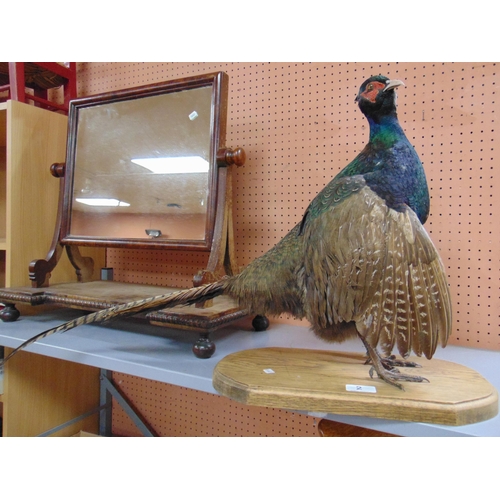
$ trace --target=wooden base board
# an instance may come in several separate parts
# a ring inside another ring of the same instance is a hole
[[[85,310],[98,310],[159,295],[177,292],[176,288],[115,282],[116,281],[93,281],[84,283],[65,283],[39,288],[23,287],[0,289],[0,300],[11,303],[25,303],[33,305],[49,304]],[[216,330],[248,315],[246,311],[242,310],[234,300],[226,296],[221,296],[211,300],[208,307],[200,308],[195,305],[187,306],[179,306],[152,312],[144,315],[151,324],[202,332],[211,332]]]
[[[219,393],[236,401],[250,405],[296,410],[371,417],[457,426],[479,422],[492,418],[498,413],[498,395],[496,389],[478,373],[459,364],[436,359],[408,358],[420,364],[421,368],[405,368],[400,370],[420,375],[428,379],[430,383],[404,383],[404,392],[376,378],[369,378],[369,366],[363,364],[366,358],[361,354],[285,348],[264,348],[238,352],[228,355],[215,366],[213,377],[213,386]],[[374,387],[376,392],[355,392],[360,387]],[[354,392],[346,390],[347,385],[353,385]]]

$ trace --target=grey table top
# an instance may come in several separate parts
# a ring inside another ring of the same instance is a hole
[[[215,366],[225,356],[236,351],[266,347],[283,347],[313,349],[333,349],[346,352],[364,352],[361,343],[354,340],[331,346],[318,339],[305,327],[274,323],[265,332],[254,332],[246,320],[223,328],[213,333],[210,338],[216,343],[216,353],[209,359],[197,359],[190,349],[199,336],[196,332],[173,330],[151,325],[139,319],[130,318],[103,325],[87,325],[43,339],[27,348],[31,352],[158,381],[217,394],[212,385],[212,374]],[[500,416],[480,423],[456,427],[378,419],[377,418],[301,412],[310,415],[406,436],[500,436]],[[0,345],[15,348],[25,340],[44,330],[81,315],[81,310],[59,309],[32,316],[22,316],[18,321],[11,323],[0,323]],[[460,347],[451,345],[436,352],[436,358],[459,363],[478,372],[500,391],[500,352]]]

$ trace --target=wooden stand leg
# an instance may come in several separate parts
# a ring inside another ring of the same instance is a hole
[[[0,319],[5,322],[12,322],[16,321],[19,317],[20,313],[15,306],[15,304],[11,303],[4,303],[4,307],[0,312]]]
[[[209,339],[209,333],[203,333],[198,340],[193,346],[192,350],[197,358],[206,359],[210,358],[214,353],[216,349],[216,344]]]
[[[252,324],[253,328],[257,331],[265,331],[269,326],[269,321],[267,317],[262,315],[258,315],[253,319]]]

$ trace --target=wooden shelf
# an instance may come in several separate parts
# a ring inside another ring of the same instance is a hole
[[[29,104],[10,100],[0,104],[0,287],[29,286],[30,282],[28,270],[31,260],[46,256],[52,240],[57,211],[59,188],[59,181],[50,175],[50,166],[65,159],[67,128],[67,117]],[[96,370],[83,367],[69,375],[65,364],[58,360],[35,357],[30,358],[30,372],[19,371],[15,377],[11,370],[17,363],[5,366],[4,393],[1,397],[3,402],[3,436],[36,435],[36,431],[48,429],[62,423],[59,416],[63,414],[69,419],[79,416],[75,402],[98,397],[99,392],[98,383],[81,387],[82,373],[96,374]],[[79,389],[65,392],[66,399],[59,399],[54,405],[52,397],[35,399],[24,388],[46,387],[57,388],[59,383]],[[62,264],[51,277],[53,283],[76,280],[74,268],[65,254]],[[104,252],[100,249],[85,254],[94,258],[97,275],[104,262]],[[33,433],[22,427],[27,419],[33,424]],[[31,419],[19,418],[19,415],[29,415]]]
[[[0,103],[0,251],[6,251],[6,159],[6,140],[7,122],[6,103]],[[0,266],[2,266],[1,262]]]

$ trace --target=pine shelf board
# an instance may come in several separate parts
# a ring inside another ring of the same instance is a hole
[[[376,378],[370,379],[368,366],[364,364],[365,357],[358,353],[346,353],[305,349],[269,347],[241,351],[227,355],[216,365],[213,375],[213,387],[222,395],[244,404],[310,412],[319,412],[456,426],[480,422],[494,417],[498,412],[498,395],[496,389],[474,370],[452,362],[434,359],[408,358],[420,364],[422,368],[405,368],[400,370],[422,375],[431,383],[404,383],[404,392]],[[347,385],[375,387],[377,393],[350,392],[345,389]]]

